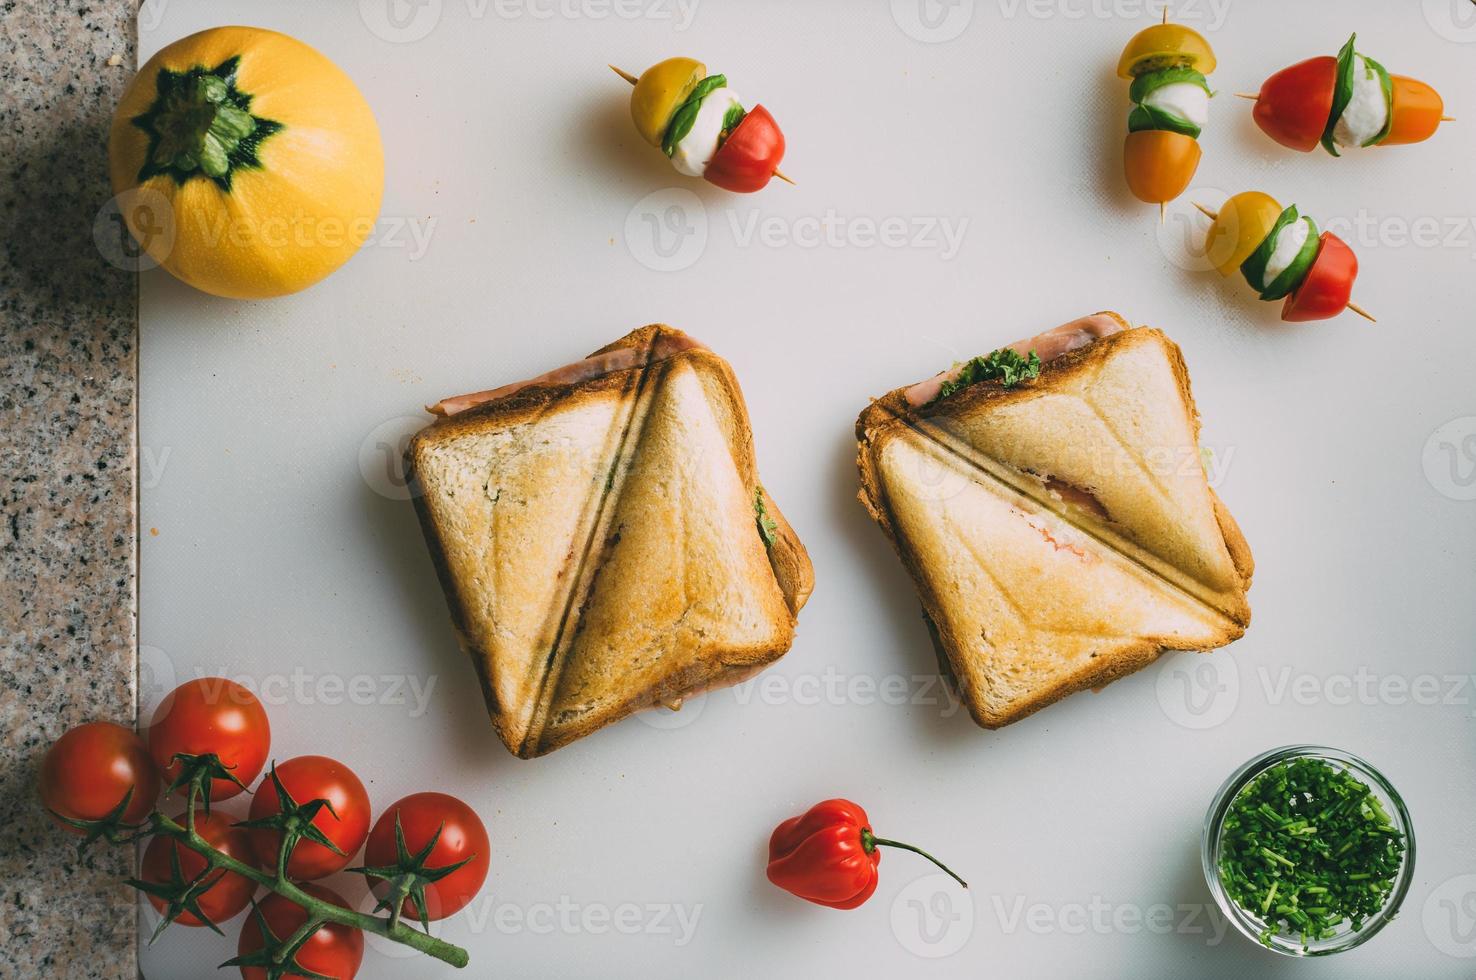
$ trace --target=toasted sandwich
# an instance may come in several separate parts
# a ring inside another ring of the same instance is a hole
[[[792,644],[797,614],[813,589],[813,572],[806,550],[758,479],[746,407],[732,370],[723,359],[673,328],[657,325],[639,329],[581,361],[526,382],[446,400],[429,409],[439,417],[413,438],[405,458],[415,504],[462,645],[476,668],[495,730],[511,752],[525,758],[543,755],[635,711],[659,705],[677,709],[690,694],[739,682],[783,655]]]
[[[1001,728],[1075,691],[1098,687],[1148,664],[1166,650],[1210,650],[1241,637],[1251,618],[1247,595],[1254,564],[1245,538],[1206,478],[1198,444],[1199,422],[1180,349],[1158,329],[1131,328],[1115,313],[1089,316],[877,399],[861,413],[856,426],[862,502],[890,539],[916,584],[941,658],[978,725]]]

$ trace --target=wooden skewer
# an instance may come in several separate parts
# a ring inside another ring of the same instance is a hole
[[[1165,3],[1162,14],[1162,19],[1161,23],[1167,26],[1168,20],[1168,5],[1169,4]]]
[[[1452,122],[1456,121],[1455,117],[1443,116],[1439,118],[1441,122]]]
[[[1348,310],[1366,319],[1371,322],[1377,322],[1376,318],[1361,307],[1351,301],[1345,305]],[[1217,213],[1197,202],[1192,202],[1194,207],[1212,220],[1217,219]]]
[[[1159,202],[1160,216],[1160,224],[1165,223],[1166,211],[1166,203],[1161,201]]]
[[[1237,97],[1253,101],[1259,101],[1259,94],[1240,93],[1238,92],[1233,94]]]
[[[611,64],[607,66],[618,75],[629,83],[634,86],[638,83],[638,77]],[[771,172],[775,177],[793,186],[797,186],[795,181],[777,169]]]

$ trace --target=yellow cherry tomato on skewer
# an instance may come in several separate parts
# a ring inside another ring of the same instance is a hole
[[[1187,188],[1195,173],[1201,157],[1201,148],[1192,136],[1165,130],[1142,130],[1128,133],[1124,146],[1124,171],[1129,188],[1135,197],[1146,203],[1164,203],[1177,197]]]
[[[1144,29],[1130,39],[1121,56],[1117,70],[1119,78],[1131,79],[1145,73],[1173,66],[1190,67],[1206,75],[1214,71],[1216,64],[1215,56],[1208,42],[1197,32],[1180,24],[1163,23]]]
[[[706,67],[702,62],[686,57],[673,57],[651,66],[637,78],[631,79],[634,86],[630,104],[633,121],[640,135],[651,145],[659,147],[669,121],[675,111],[688,97],[707,74]],[[624,77],[631,78],[627,73],[621,72]]]
[[[1274,226],[1283,209],[1275,199],[1260,191],[1250,191],[1237,194],[1228,199],[1212,217],[1212,223],[1206,235],[1205,251],[1207,256],[1222,276],[1228,277],[1239,271],[1241,265],[1267,236]]]
[[[1432,136],[1442,121],[1453,121],[1443,115],[1444,110],[1443,99],[1433,87],[1419,80],[1399,75],[1391,75],[1392,90],[1391,107],[1392,119],[1389,131],[1379,145],[1407,144],[1424,141]]]

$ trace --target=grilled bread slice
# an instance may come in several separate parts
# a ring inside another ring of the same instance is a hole
[[[792,643],[796,616],[814,584],[808,554],[757,480],[747,415],[736,380],[725,361],[666,326],[635,331],[577,365],[466,408],[428,427],[413,440],[406,456],[418,511],[461,641],[477,669],[495,729],[511,751],[523,757],[539,756],[629,714],[657,704],[675,708],[692,692],[736,682],[782,655]]]
[[[1111,334],[1044,363],[1038,377],[1007,389],[999,382],[980,382],[922,407],[910,405],[902,388],[869,405],[857,422],[862,502],[887,533],[916,583],[944,654],[977,723],[992,728],[1008,724],[1074,691],[1101,685],[1152,662],[1164,649],[1208,650],[1241,636],[1251,616],[1246,596],[1253,568],[1249,548],[1229,512],[1210,489],[1198,456],[1198,421],[1179,349],[1159,331],[1143,328]]]

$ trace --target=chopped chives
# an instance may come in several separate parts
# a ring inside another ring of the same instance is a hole
[[[1346,920],[1355,930],[1383,908],[1401,869],[1407,843],[1372,790],[1351,772],[1322,759],[1300,758],[1278,763],[1256,777],[1240,791],[1226,813],[1221,830],[1220,879],[1230,897],[1244,909],[1260,916],[1266,925],[1259,939],[1266,945],[1280,930],[1301,935],[1304,946],[1332,935]],[[1302,896],[1315,897],[1316,905],[1299,905]]]

